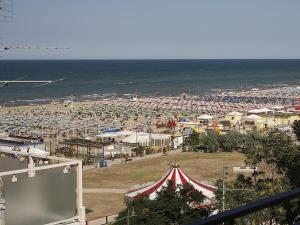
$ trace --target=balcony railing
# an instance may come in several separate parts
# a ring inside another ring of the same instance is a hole
[[[235,219],[240,218],[242,217],[250,214],[279,204],[293,199],[300,198],[300,187],[290,191],[277,194],[277,195],[273,196],[263,199],[257,201],[237,208],[232,209],[204,219],[198,219],[187,225],[216,225],[220,224],[233,225],[235,224]]]

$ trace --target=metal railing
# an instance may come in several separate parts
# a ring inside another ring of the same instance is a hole
[[[27,178],[35,177],[36,172],[44,171],[61,168],[62,173],[68,173],[68,170],[73,167],[76,169],[76,214],[74,217],[63,220],[50,223],[47,225],[70,224],[74,224],[74,221],[78,221],[78,224],[85,224],[85,207],[83,206],[82,183],[82,163],[80,160],[76,160],[58,157],[50,156],[45,156],[37,154],[32,154],[25,152],[17,152],[10,150],[2,149],[0,146],[0,153],[7,155],[9,157],[13,156],[16,157],[28,157],[28,164],[25,168],[21,169],[3,171],[2,173],[0,170],[0,178],[7,176],[17,180],[18,175],[26,174]],[[44,160],[48,162],[48,163],[37,166],[33,159],[38,160]],[[3,222],[3,213],[0,212],[1,217],[0,218]],[[6,214],[7,216],[7,208],[5,207]],[[6,203],[9,200],[5,199]],[[51,163],[49,164],[49,160]]]
[[[244,216],[261,210],[267,208],[274,206],[279,204],[296,198],[300,198],[300,187],[297,188],[287,192],[280,193],[274,196],[273,196],[263,199],[257,201],[237,208],[232,209],[204,219],[203,218],[194,220],[194,221],[188,224],[189,225],[215,225],[220,224],[233,225],[235,219],[240,218]]]

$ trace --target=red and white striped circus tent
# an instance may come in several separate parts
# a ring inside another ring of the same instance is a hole
[[[131,190],[127,192],[126,196],[132,199],[138,199],[143,196],[149,196],[149,200],[154,200],[156,198],[157,194],[162,188],[167,186],[169,180],[173,182],[173,184],[176,184],[176,188],[180,188],[177,186],[183,185],[183,186],[188,184],[192,186],[197,191],[201,192],[205,199],[205,204],[209,203],[211,199],[215,196],[214,193],[215,192],[217,188],[213,186],[197,181],[184,173],[177,165],[174,165],[169,173],[160,180],[157,182],[149,186],[144,187],[139,189]]]

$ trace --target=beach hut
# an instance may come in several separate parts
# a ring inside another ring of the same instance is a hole
[[[172,143],[173,144],[173,148],[176,149],[180,146],[182,146],[183,142],[184,142],[184,138],[182,134],[179,132],[177,132],[176,134],[175,132]]]
[[[262,117],[258,115],[252,114],[246,117],[245,118],[245,125],[255,126],[255,127],[259,129],[263,129],[264,128],[263,123],[263,117]]]
[[[214,118],[213,116],[204,114],[205,115],[202,115],[198,117],[197,118],[197,119],[199,122],[207,124],[207,123],[211,122]]]
[[[189,176],[180,169],[178,165],[174,164],[171,169],[163,178],[151,185],[143,187],[138,189],[130,190],[127,192],[126,197],[130,198],[131,199],[138,199],[143,196],[148,196],[150,200],[154,200],[157,196],[157,192],[158,192],[163,189],[162,188],[167,186],[169,181],[171,181],[174,185],[174,189],[175,187],[178,191],[180,186],[191,185],[195,191],[201,192],[204,197],[204,205],[207,206],[209,205],[212,198],[214,198],[216,189],[218,188],[215,187],[199,181],[197,181]]]
[[[127,137],[125,137],[122,141],[123,143],[132,144],[138,144],[144,146],[169,146],[171,143],[171,136],[170,134],[154,133],[136,132],[131,135]]]
[[[189,121],[187,122],[179,122],[177,123],[177,127],[179,127],[183,129],[188,128],[194,129],[199,127],[199,123],[197,122]]]
[[[235,125],[240,123],[242,119],[242,115],[243,115],[242,113],[235,111],[233,111],[225,115],[225,121],[229,121],[230,125]]]
[[[179,96],[182,97],[184,99],[188,98],[189,96],[189,94],[188,94],[184,92],[185,93],[183,93]]]
[[[271,119],[276,127],[279,126],[291,125],[293,122],[300,119],[299,115],[293,112],[285,111],[277,111]]]

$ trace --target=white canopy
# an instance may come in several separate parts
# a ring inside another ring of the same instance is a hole
[[[111,138],[123,136],[128,136],[134,134],[132,133],[136,133],[132,131],[128,131],[124,130],[126,131],[110,132],[96,135],[96,137],[106,138],[110,137]]]
[[[256,109],[250,110],[247,112],[253,114],[257,114],[264,113],[273,112],[273,110],[266,108],[262,108],[260,109]]]
[[[19,152],[33,154],[38,155],[45,156],[45,157],[49,155],[49,152],[44,151],[37,148],[31,147],[32,146],[24,147],[19,147],[15,148],[17,147],[7,146],[0,146],[0,149],[6,151],[12,151],[12,152],[17,154]]]
[[[282,109],[284,109],[284,107],[283,106],[279,106],[277,105],[270,108],[277,110]]]
[[[213,116],[207,115],[202,115],[200,116],[196,119],[205,120],[210,120],[214,118]]]
[[[233,111],[229,113],[226,115],[233,116],[237,116],[242,115],[242,113],[235,111]]]

